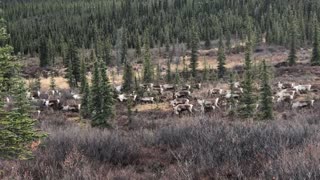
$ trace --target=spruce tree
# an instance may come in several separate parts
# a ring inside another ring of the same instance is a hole
[[[86,118],[90,117],[91,113],[91,106],[90,108],[91,103],[91,101],[90,103],[91,97],[90,88],[88,82],[85,82],[84,86],[83,97],[81,100],[81,108],[80,112],[82,117]]]
[[[188,80],[189,76],[189,72],[185,57],[184,55],[183,60],[183,75],[185,80]]]
[[[102,90],[101,89],[101,76],[99,67],[100,65],[98,61],[97,60],[94,64],[94,68],[93,73],[91,91],[91,100],[92,116],[92,120],[91,125],[94,127],[98,127],[102,126],[102,128],[105,124],[105,120],[103,116],[102,109],[102,105],[103,99],[101,95]]]
[[[40,57],[39,56],[40,60],[40,67],[45,67],[49,66],[49,58],[48,47],[46,39],[43,35],[40,39],[39,55]]]
[[[153,81],[154,71],[153,66],[151,60],[150,46],[148,38],[146,36],[145,47],[144,57],[143,72],[143,82],[148,83],[154,82]]]
[[[120,53],[121,57],[121,63],[123,64],[127,62],[127,58],[128,44],[127,36],[128,36],[126,28],[122,28],[122,36],[121,43],[122,41],[121,46],[122,44]]]
[[[74,83],[75,87],[77,87],[78,83],[79,81],[80,83],[80,59],[78,55],[78,51],[77,49],[74,41],[71,41],[69,45],[68,53],[67,56],[68,64],[68,68],[72,74],[73,77],[75,82]]]
[[[218,78],[220,79],[224,77],[226,69],[225,66],[226,62],[225,61],[226,59],[225,54],[224,47],[222,39],[222,38],[220,35],[219,42],[218,57]]]
[[[130,92],[132,91],[134,87],[132,86],[134,85],[133,82],[134,73],[133,72],[132,65],[130,63],[126,63],[124,66],[123,80],[122,91],[125,92]]]
[[[13,159],[15,158],[24,159],[31,157],[32,152],[30,148],[30,144],[34,141],[44,136],[42,134],[35,130],[35,121],[29,117],[29,107],[26,98],[26,90],[22,81],[16,77],[8,76],[8,72],[14,72],[16,73],[19,68],[14,59],[11,55],[14,49],[10,46],[1,44],[0,47],[0,115],[0,158],[4,158]],[[4,110],[4,104],[3,99],[11,92],[15,101],[14,105],[15,105],[14,109],[10,112]],[[5,42],[9,37],[4,26],[0,26],[0,42]],[[7,81],[11,81],[13,83],[8,85]]]
[[[317,22],[316,20],[314,26],[314,30],[313,47],[311,62],[311,65],[314,66],[319,66],[320,64],[320,51],[319,40],[320,42],[319,35],[319,28]]]
[[[56,85],[54,77],[54,75],[52,72],[50,75],[50,88],[51,90],[55,90],[56,89]]]
[[[158,62],[156,69],[156,80],[157,84],[159,84],[161,79],[161,67],[159,63]]]
[[[191,41],[191,57],[190,62],[191,74],[193,78],[196,78],[197,74],[198,60],[198,45],[199,41],[198,34],[196,30],[194,25],[192,26]]]
[[[171,72],[171,65],[170,60],[167,60],[167,64],[166,77],[167,83],[171,83],[172,79]]]
[[[47,49],[48,59],[48,63],[49,65],[54,66],[55,64],[55,48],[53,43],[52,40],[51,36],[50,36],[47,41]]]
[[[72,64],[71,60],[69,60],[66,77],[68,79],[68,83],[70,87],[70,88],[74,88],[77,87],[76,81],[73,73]]]
[[[102,116],[104,119],[104,123],[99,126],[101,127],[110,127],[109,121],[114,115],[114,105],[112,88],[111,88],[108,76],[107,77],[106,65],[103,63],[105,62],[101,62],[100,68],[101,72],[101,87],[100,87],[102,99],[102,103],[101,107],[102,111]]]
[[[175,76],[174,82],[175,86],[178,86],[180,83],[180,77],[178,69],[178,65],[177,67],[176,65]]]
[[[81,94],[84,93],[86,86],[87,82],[86,71],[86,65],[84,59],[81,59],[80,72],[80,92]]]
[[[243,84],[243,96],[241,97],[240,112],[243,118],[250,118],[254,116],[254,112],[255,100],[253,93],[253,77],[252,70],[251,51],[251,42],[247,42],[246,46],[245,59],[245,68]]]
[[[106,38],[108,39],[104,42],[103,51],[103,57],[102,57],[104,62],[105,62],[106,65],[110,65],[112,62],[112,55],[111,57],[112,50],[112,46],[109,38]]]
[[[35,89],[33,90],[37,91],[40,91],[41,89],[41,77],[39,72],[37,75],[37,77],[35,81]]]
[[[261,117],[260,117],[262,120],[271,119],[273,118],[273,109],[272,94],[272,90],[270,85],[270,81],[268,69],[267,65],[265,60],[263,60],[262,65],[261,79],[260,88],[260,97]]]
[[[206,58],[204,56],[204,67],[203,74],[203,78],[202,78],[204,82],[205,80],[205,83],[208,79],[209,74],[208,65]]]
[[[236,103],[233,95],[235,92],[234,93],[235,88],[234,86],[235,78],[233,73],[231,73],[230,76],[229,85],[230,89],[231,97],[228,103],[229,103],[229,113],[228,111],[229,116],[234,117],[235,117],[236,113]]]
[[[296,25],[294,20],[292,20],[290,28],[290,50],[288,58],[288,62],[289,66],[291,66],[295,65],[297,60],[296,51],[297,38]]]

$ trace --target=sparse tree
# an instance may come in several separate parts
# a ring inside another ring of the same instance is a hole
[[[288,58],[288,62],[289,66],[292,66],[296,64],[297,57],[296,54],[297,34],[296,29],[296,25],[294,20],[292,20],[290,28],[290,50]]]
[[[134,73],[132,67],[132,66],[129,62],[125,64],[124,67],[123,80],[122,91],[126,92],[130,92],[132,91],[134,87],[132,86],[134,85],[133,82]]]
[[[101,94],[101,76],[99,66],[100,65],[98,61],[97,60],[94,64],[94,68],[92,80],[91,93],[91,100],[92,116],[92,120],[91,125],[94,127],[104,127],[105,123],[106,123],[102,112],[102,99],[103,101]]]
[[[172,79],[171,70],[171,65],[170,60],[167,60],[167,64],[166,75],[166,79],[168,83],[171,83]]]
[[[273,119],[273,111],[272,94],[272,90],[270,85],[270,81],[268,69],[267,65],[265,60],[263,60],[262,65],[261,79],[260,88],[260,103],[261,109],[260,113],[261,117],[259,117],[263,120],[269,119]]]
[[[225,66],[226,62],[225,61],[226,59],[225,54],[224,47],[221,35],[219,41],[218,57],[218,78],[220,79],[224,77],[226,69]]]
[[[319,29],[317,21],[316,20],[314,26],[314,30],[313,47],[311,62],[311,65],[314,66],[319,66],[320,64],[320,51],[319,40],[320,42],[319,37]]]
[[[151,83],[153,81],[154,71],[154,70],[151,60],[150,47],[149,43],[148,36],[146,36],[145,47],[144,57],[143,72],[143,82],[147,83]]]
[[[247,42],[246,46],[245,59],[245,68],[243,84],[243,95],[240,102],[240,114],[241,114],[243,118],[251,118],[254,116],[254,112],[255,100],[253,93],[253,77],[252,70],[251,51],[251,42]]]
[[[114,105],[112,88],[111,88],[109,80],[106,69],[106,64],[105,66],[104,62],[100,62],[101,80],[101,85],[100,89],[102,98],[102,103],[101,107],[102,111],[102,116],[104,119],[104,123],[99,126],[102,127],[109,127],[111,126],[109,122],[110,120],[114,115]]]
[[[86,66],[85,61],[82,57],[80,67],[80,93],[83,94],[85,90],[87,82],[86,71]]]
[[[56,89],[56,85],[54,77],[54,75],[52,72],[50,75],[50,88],[51,90],[55,90]]]
[[[198,45],[199,41],[198,34],[196,30],[195,25],[192,26],[191,41],[191,56],[190,63],[191,73],[193,78],[196,78],[197,74],[198,60]]]
[[[90,111],[91,109],[90,104],[91,106],[91,101],[90,103],[91,97],[90,88],[88,82],[85,82],[84,86],[83,97],[81,100],[81,108],[80,112],[82,117],[86,118],[90,117],[91,111]]]

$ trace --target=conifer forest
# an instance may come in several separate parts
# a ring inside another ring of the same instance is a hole
[[[212,179],[320,179],[320,66],[320,0],[1,0],[0,5],[0,179],[8,180],[15,179],[39,180],[46,179],[86,180],[101,179],[171,179],[185,180]]]

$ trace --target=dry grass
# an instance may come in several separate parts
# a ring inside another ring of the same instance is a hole
[[[135,106],[134,110],[135,109],[139,112],[149,111],[158,110],[167,111],[171,111],[172,109],[170,107],[169,103],[165,102],[166,103],[150,104],[140,104],[136,106]]]

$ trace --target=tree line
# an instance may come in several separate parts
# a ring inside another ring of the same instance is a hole
[[[10,44],[15,47],[15,53],[38,53],[46,42],[54,55],[64,56],[68,45],[73,43],[78,47],[101,49],[106,46],[104,42],[108,42],[113,47],[125,43],[127,48],[136,48],[138,52],[147,30],[151,48],[181,42],[187,43],[191,48],[193,31],[193,26],[197,27],[197,32],[200,40],[205,42],[206,48],[211,46],[210,40],[219,39],[221,32],[227,39],[246,40],[247,25],[251,24],[252,34],[259,43],[264,35],[268,43],[290,46],[291,28],[294,21],[297,37],[296,42],[297,46],[309,44],[313,38],[314,20],[319,20],[318,14],[320,6],[317,0],[286,0],[280,1],[270,0],[266,1],[254,0],[164,0],[157,1],[145,0],[92,0],[88,1],[82,0],[69,1],[57,0],[31,0],[27,1],[13,0],[3,0],[1,6],[5,9],[4,16],[8,21],[8,30],[11,35]],[[121,44],[116,40],[124,33]]]

